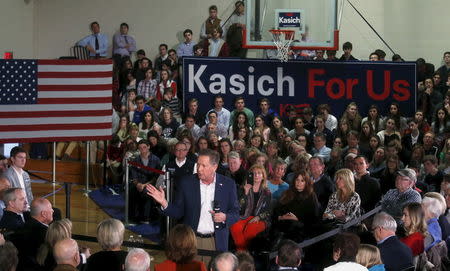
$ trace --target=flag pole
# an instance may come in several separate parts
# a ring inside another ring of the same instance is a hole
[[[129,160],[126,156],[125,159],[125,224],[126,226],[130,225],[129,218],[129,164],[128,162]]]

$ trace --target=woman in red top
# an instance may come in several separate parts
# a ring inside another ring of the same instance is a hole
[[[167,239],[165,253],[167,258],[164,262],[155,265],[155,271],[206,271],[205,263],[193,259],[197,256],[197,240],[193,230],[188,226],[183,224],[179,224],[172,228]]]
[[[171,88],[172,90],[173,97],[176,97],[177,95],[177,86],[176,82],[171,79],[170,77],[169,71],[165,70],[162,70],[160,73],[160,83],[157,85],[156,98],[161,101],[163,100],[164,89],[167,88]]]
[[[424,252],[424,239],[427,232],[427,225],[424,217],[424,213],[421,204],[415,202],[406,205],[403,210],[403,214],[402,219],[406,233],[406,237],[399,239],[404,243],[413,250],[412,251],[414,257]]]

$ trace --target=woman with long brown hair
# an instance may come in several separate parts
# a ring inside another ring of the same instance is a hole
[[[300,242],[312,229],[312,227],[319,218],[319,214],[320,208],[318,200],[313,187],[313,182],[308,173],[304,170],[299,170],[295,176],[288,190],[285,191],[279,201],[279,204],[275,207],[274,212],[273,232],[275,236],[282,234],[286,238]]]
[[[420,203],[413,202],[406,205],[403,209],[403,214],[401,219],[403,222],[403,226],[407,235],[399,240],[405,243],[412,251],[414,257],[424,252],[424,240],[427,233],[427,225],[425,220],[424,213],[422,206]]]

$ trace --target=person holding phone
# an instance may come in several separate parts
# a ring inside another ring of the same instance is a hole
[[[249,170],[249,176],[245,184],[242,189],[243,191],[239,199],[240,208],[241,212],[239,221],[232,225],[230,229],[231,234],[236,246],[237,250],[246,250],[252,239],[269,227],[271,212],[271,193],[267,186],[267,173],[263,166],[259,165],[253,165]]]

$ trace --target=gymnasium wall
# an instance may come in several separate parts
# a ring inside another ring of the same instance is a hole
[[[78,40],[89,33],[89,23],[94,20],[98,20],[103,31],[111,37],[117,31],[120,23],[126,21],[130,26],[130,34],[135,36],[139,48],[144,48],[152,60],[157,53],[158,43],[165,42],[172,48],[182,41],[182,31],[186,28],[191,28],[197,38],[201,24],[207,15],[207,7],[213,3],[218,5],[220,17],[225,18],[232,12],[234,0],[213,1],[209,0],[128,0],[3,0],[0,12],[1,34],[0,53],[13,49],[17,58],[54,58],[69,54],[69,48]],[[414,0],[379,0],[375,1],[363,0],[350,0],[396,52],[407,60],[414,60],[420,56],[439,67],[442,60],[442,53],[450,49],[450,28],[448,24],[448,2],[443,0],[418,1]],[[367,59],[369,54],[375,49],[380,48],[388,52],[387,59],[393,55],[346,1],[342,13],[340,44],[348,40],[354,44],[354,56],[360,59]],[[249,51],[249,57],[261,57],[261,51]]]
[[[34,45],[34,36],[33,29],[34,19],[33,12],[35,1],[31,0],[2,0],[0,4],[0,57],[3,58],[4,51],[14,51],[14,58],[32,58],[35,56]]]

